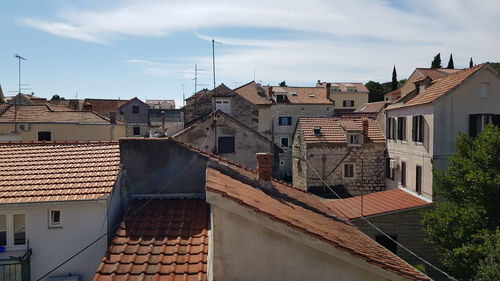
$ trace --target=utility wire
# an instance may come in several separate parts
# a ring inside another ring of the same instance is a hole
[[[443,274],[447,277],[452,280],[457,281],[457,279],[451,276],[447,273],[442,270],[416,254],[391,237],[380,229],[380,228],[376,226],[363,216],[363,215],[360,211],[355,209],[348,201],[347,206],[353,211],[360,214],[360,218],[364,220],[367,224],[373,228],[406,251],[434,269]],[[319,174],[314,168],[310,162],[299,152],[303,159],[308,165],[316,175],[323,183],[338,199],[342,199],[326,182]],[[284,148],[289,151],[292,152],[289,148]]]
[[[100,240],[108,235],[110,230],[108,228],[108,231],[101,235],[76,253],[49,271],[41,277],[36,280],[40,281],[52,273],[66,264],[89,248]],[[199,155],[200,154],[196,153],[177,175],[176,175],[162,188],[157,192],[153,195],[157,195],[166,190],[166,188],[170,186],[179,176],[183,174],[186,170]],[[116,225],[112,229],[118,228],[122,221],[123,221],[138,213],[141,210],[155,198],[149,198],[138,208],[125,217]],[[200,145],[200,150],[203,151],[203,148],[210,135],[212,126],[209,126],[209,130],[201,146]]]

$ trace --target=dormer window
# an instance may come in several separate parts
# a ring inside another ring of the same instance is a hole
[[[280,103],[285,102],[285,95],[283,94],[277,94],[276,97],[276,102]]]
[[[297,92],[293,91],[289,93],[291,94],[289,95],[293,96],[297,96]]]
[[[314,136],[318,137],[321,136],[321,127],[314,127],[313,130]]]
[[[331,86],[331,91],[336,92],[340,92],[339,86]]]
[[[316,96],[312,93],[310,93],[309,96],[310,98],[314,98]]]
[[[353,86],[347,86],[346,89],[347,87],[347,92],[355,92],[356,90],[357,89]]]
[[[361,145],[362,143],[362,135],[360,134],[348,134],[347,137],[347,141],[349,146],[354,146]]]

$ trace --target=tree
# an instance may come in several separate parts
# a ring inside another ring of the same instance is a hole
[[[398,83],[396,69],[394,64],[392,75],[391,90],[393,91],[397,89],[398,87]]]
[[[441,63],[440,53],[438,53],[434,58],[431,64],[431,68],[433,69],[442,68]]]
[[[54,101],[65,100],[65,99],[64,97],[60,97],[58,94],[54,94],[50,100],[50,101]]]
[[[365,85],[369,91],[369,102],[383,101],[384,99],[384,94],[385,94],[391,91],[390,85],[388,85],[392,83],[381,83],[373,81],[369,81],[369,82],[365,84]]]
[[[449,63],[448,61],[447,69],[454,69],[454,64],[452,54],[450,54]]]
[[[282,87],[287,87],[286,82],[287,81],[283,81],[279,83],[279,86]]]
[[[500,151],[500,128],[489,124],[482,133],[474,139],[464,134],[460,134],[457,139],[455,155],[451,157],[448,171],[435,171],[433,189],[438,199],[434,209],[424,213],[423,224],[430,241],[436,245],[440,260],[446,270],[452,275],[462,280],[471,280],[476,276],[488,276],[499,267],[493,263],[499,258],[498,251],[499,246],[500,206],[498,202],[500,195]]]
[[[472,57],[470,58],[469,67],[473,67],[474,64],[473,63]]]

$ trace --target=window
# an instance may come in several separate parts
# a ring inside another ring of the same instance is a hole
[[[51,136],[51,132],[49,131],[38,131],[38,141],[50,141],[52,140]]]
[[[289,116],[280,116],[279,119],[279,126],[291,126],[292,124],[291,125],[292,121],[292,118]]]
[[[421,194],[422,192],[422,167],[418,165],[416,167],[416,180],[415,189],[417,194]]]
[[[416,142],[423,142],[424,140],[424,123],[425,121],[422,115],[417,115],[412,117],[412,140]]]
[[[375,241],[381,245],[395,254],[397,254],[397,245],[395,241],[397,241],[397,235],[389,235],[390,239],[387,236],[383,235],[376,235],[375,237]]]
[[[313,130],[314,136],[319,137],[321,136],[321,127],[314,127]]]
[[[500,126],[500,115],[498,114],[473,114],[469,115],[469,134],[471,137],[475,137],[481,133],[488,124],[492,123],[497,126]]]
[[[386,158],[386,178],[393,180],[394,180],[394,166],[395,160],[390,158]]]
[[[285,102],[286,99],[284,94],[277,94],[276,97],[276,102],[280,103]]]
[[[137,114],[140,113],[140,109],[138,105],[134,105],[133,107],[132,105],[132,112],[133,114]]]
[[[289,138],[287,137],[281,137],[281,146],[287,148],[289,148]]]
[[[354,107],[354,100],[343,100],[343,107]]]
[[[235,151],[235,138],[233,137],[218,137],[218,153],[234,153]]]
[[[26,244],[26,235],[25,214],[17,213],[8,213],[6,214],[0,214],[0,246],[8,247],[12,247]]]
[[[362,142],[362,135],[360,134],[349,134],[347,135],[348,141],[348,145],[360,145]]]
[[[398,140],[406,140],[406,117],[398,117],[397,120],[397,136]]]
[[[355,92],[356,90],[357,89],[353,86],[348,86],[346,88],[348,93],[349,92]]]
[[[355,164],[344,164],[344,168],[343,177],[346,178],[354,178],[355,175],[354,170]]]
[[[485,99],[489,97],[490,91],[490,83],[486,82],[482,83],[481,84],[481,90],[480,97],[483,99]]]
[[[136,136],[140,135],[140,127],[138,126],[134,126],[133,129],[133,135]]]
[[[406,162],[401,162],[401,185],[404,187],[406,187]]]
[[[61,212],[60,210],[49,210],[49,227],[51,228],[62,227],[62,223]]]
[[[386,129],[387,139],[395,140],[396,138],[396,118],[392,117],[388,117],[386,123]]]
[[[291,91],[290,94],[292,96],[297,96],[297,92],[293,91]]]
[[[230,113],[230,100],[226,98],[216,98],[216,104],[215,108],[216,110],[220,110],[225,113]]]

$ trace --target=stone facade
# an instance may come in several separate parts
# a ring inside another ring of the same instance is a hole
[[[149,136],[149,124],[148,105],[143,102],[137,98],[133,98],[128,102],[122,105],[119,109],[117,119],[126,123],[126,137],[145,137]],[[138,127],[139,130],[138,134],[134,134],[134,129]]]

